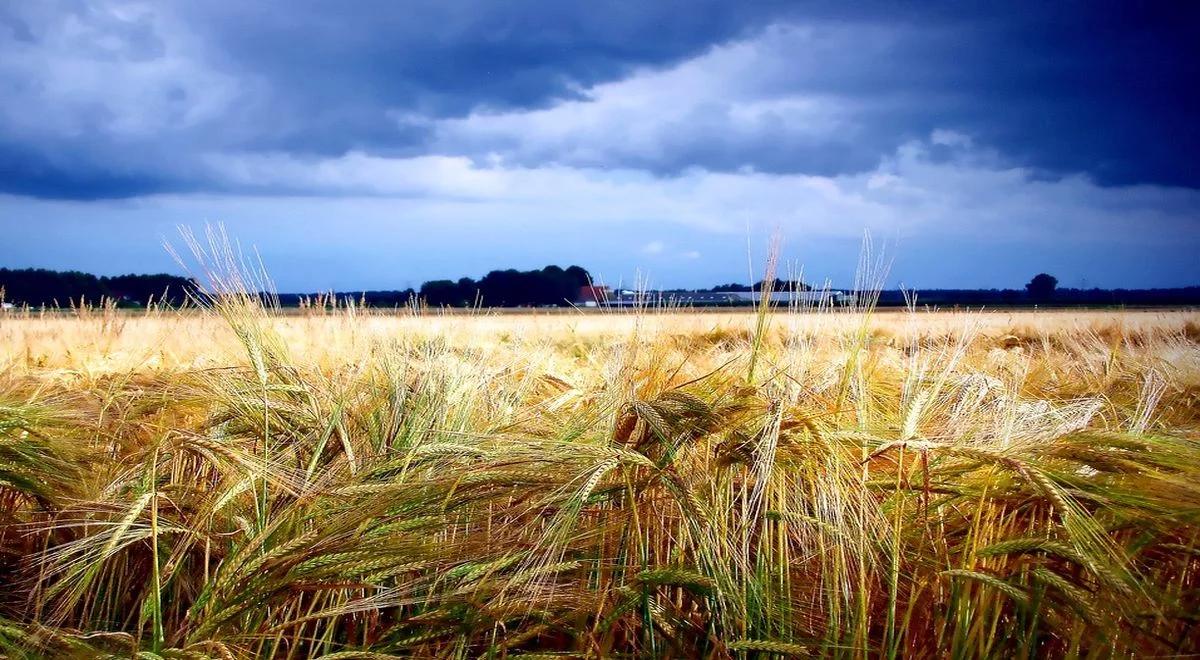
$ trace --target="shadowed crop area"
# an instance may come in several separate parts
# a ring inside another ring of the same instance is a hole
[[[1200,317],[1186,312],[873,313],[869,308],[698,315],[665,309],[570,315],[377,314],[353,308],[280,316],[233,288],[201,310],[136,313],[81,309],[70,315],[0,315],[0,651],[5,657],[325,658],[888,657],[1148,656],[1200,652]]]

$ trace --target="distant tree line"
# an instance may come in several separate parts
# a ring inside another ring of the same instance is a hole
[[[581,288],[592,283],[587,270],[575,265],[565,268],[554,265],[527,271],[511,269],[491,271],[478,280],[468,277],[427,281],[418,288],[333,293],[338,300],[350,300],[373,307],[401,307],[417,302],[434,307],[514,307],[565,306],[578,300]],[[76,271],[0,268],[0,300],[18,305],[66,307],[84,301],[94,304],[107,297],[121,306],[143,306],[152,300],[176,305],[185,301],[189,292],[197,289],[191,279],[168,274],[97,276]],[[1125,305],[1200,305],[1200,287],[1141,289],[1089,289],[1059,288],[1055,277],[1041,272],[1022,289],[922,289],[913,291],[885,290],[879,293],[878,305],[887,306],[906,305],[906,295],[916,295],[918,305],[1008,306],[1033,304],[1114,306]],[[279,294],[276,299],[282,306],[293,307],[320,299],[316,294]],[[765,285],[762,281],[752,284],[722,284],[703,291],[711,292],[760,291]],[[812,287],[800,281],[776,280],[771,288],[775,291],[809,291]]]
[[[551,265],[544,268],[526,271],[512,269],[491,271],[477,281],[469,277],[463,277],[456,281],[446,280],[427,281],[420,288],[417,295],[424,303],[433,306],[465,307],[478,305],[494,307],[555,306],[567,305],[577,300],[581,287],[590,284],[590,274],[583,268],[574,264],[565,269],[555,265]]]
[[[1176,288],[1126,289],[1098,289],[1058,288],[1049,295],[1041,296],[1022,289],[921,289],[907,291],[909,295],[915,294],[919,305],[953,306],[1023,306],[1037,304],[1056,306],[1180,306],[1200,305],[1200,287],[1181,287]],[[885,290],[880,293],[878,304],[882,306],[901,306],[905,304],[905,292],[898,290]]]
[[[550,264],[544,268],[525,271],[511,269],[491,271],[478,280],[465,276],[457,280],[443,279],[426,281],[418,289],[380,290],[336,293],[336,298],[377,307],[389,307],[404,306],[415,302],[434,307],[521,307],[566,306],[578,300],[581,288],[590,284],[590,276],[587,270],[575,264],[565,268]],[[283,306],[299,305],[301,301],[315,299],[315,294],[281,294],[278,298]]]
[[[718,285],[704,291],[717,293],[724,292],[744,292],[748,291],[761,292],[766,285],[765,281],[759,281],[751,285],[732,283]],[[784,292],[807,291],[813,289],[810,285],[798,280],[789,280],[777,279],[772,282],[771,290],[775,292]]]
[[[908,300],[915,296],[918,305],[954,306],[1006,306],[1038,304],[1060,306],[1183,306],[1200,304],[1200,287],[1158,288],[1142,289],[1058,288],[1058,278],[1046,273],[1038,273],[1025,285],[1024,290],[1014,289],[934,289],[880,292],[878,304],[882,306],[906,305]]]
[[[0,289],[2,301],[16,305],[43,306],[68,306],[84,301],[89,304],[99,303],[104,298],[123,306],[143,306],[152,300],[176,305],[183,302],[194,285],[191,279],[167,274],[133,274],[114,276],[97,276],[77,271],[56,271],[44,269],[16,269],[0,268]]]

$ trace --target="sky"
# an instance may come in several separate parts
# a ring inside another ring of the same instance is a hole
[[[75,269],[97,273],[184,272],[162,245],[181,243],[179,228],[220,224],[246,248],[256,248],[280,291],[395,289],[502,268],[580,264],[608,283],[648,281],[651,286],[694,287],[758,279],[775,234],[785,270],[843,287],[851,285],[865,234],[890,265],[887,284],[915,287],[1020,287],[1039,271],[1055,274],[1063,286],[1142,287],[1200,285],[1200,129],[1200,4],[1180,2],[769,2],[682,0],[577,3],[554,0],[399,2],[387,0],[228,0],[136,2],[117,0],[0,0],[0,266]]]

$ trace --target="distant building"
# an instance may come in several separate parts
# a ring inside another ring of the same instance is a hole
[[[607,286],[594,286],[590,285],[581,287],[579,293],[577,300],[577,304],[586,307],[595,307],[605,305],[612,295],[611,292]]]
[[[580,304],[590,307],[601,306],[623,307],[644,306],[734,306],[758,304],[762,299],[762,293],[753,291],[716,292],[702,291],[663,291],[609,290],[605,287],[582,287],[580,294]],[[767,295],[771,303],[786,305],[811,306],[841,306],[852,305],[857,302],[857,295],[850,293],[828,289],[822,290],[772,292]]]

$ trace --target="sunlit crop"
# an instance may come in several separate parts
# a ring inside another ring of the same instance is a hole
[[[246,283],[225,278],[226,292],[204,309],[6,314],[0,322],[0,652],[10,657],[393,657],[769,657],[777,655],[847,657],[1161,656],[1200,651],[1200,318],[1188,312],[962,312],[761,309],[759,313],[692,314],[680,310],[508,315],[338,309],[279,315],[236,291]]]

